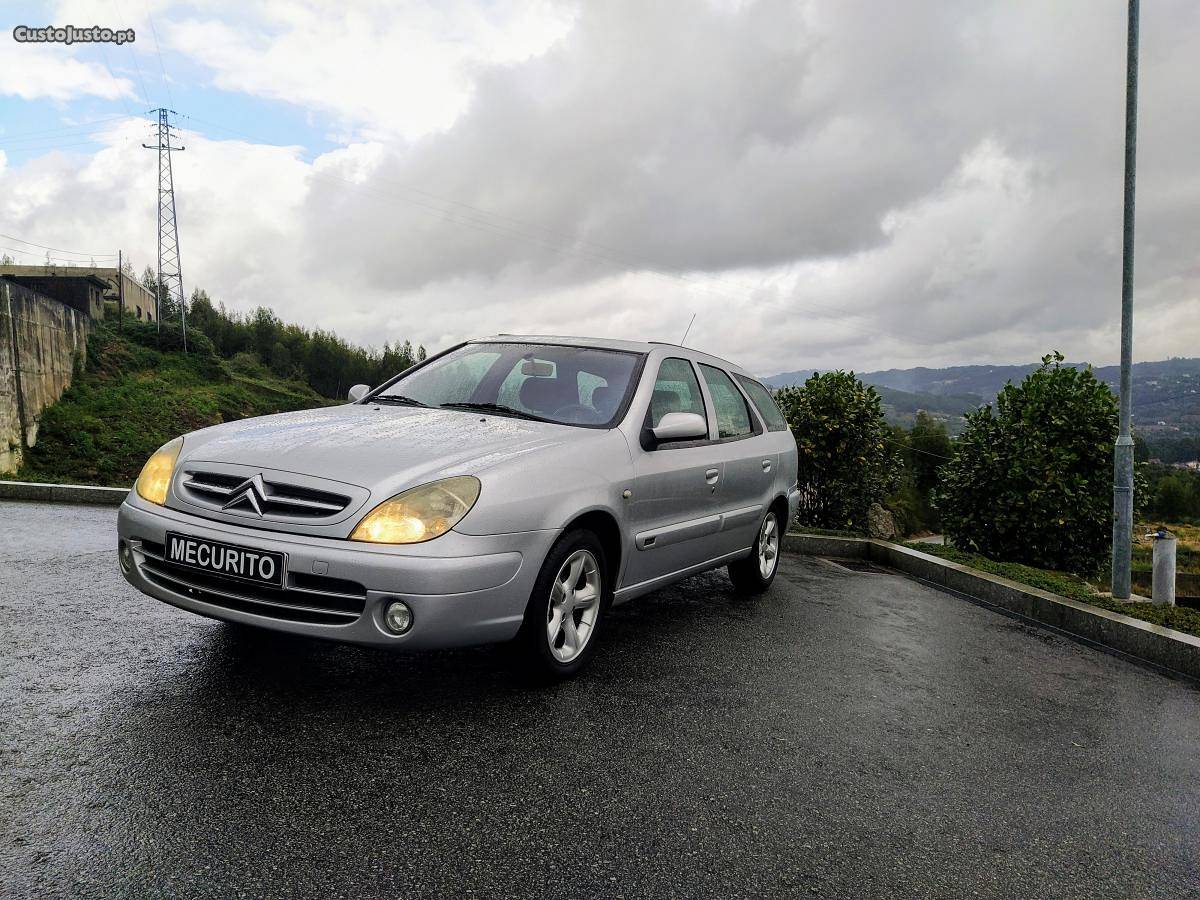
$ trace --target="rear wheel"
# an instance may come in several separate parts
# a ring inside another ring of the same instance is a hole
[[[524,660],[537,675],[553,678],[571,677],[585,666],[595,651],[596,637],[611,600],[611,587],[608,582],[605,554],[599,539],[590,531],[576,530],[562,536],[550,550],[533,588],[519,638]]]
[[[750,555],[729,565],[728,572],[736,590],[744,594],[761,594],[769,589],[777,572],[781,533],[778,513],[772,508],[766,514],[760,528]]]

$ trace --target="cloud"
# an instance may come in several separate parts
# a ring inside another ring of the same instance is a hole
[[[552,3],[503,2],[484,6],[462,2],[368,2],[349,4],[307,0],[303,2],[268,3],[235,20],[218,18],[204,11],[173,21],[163,19],[160,32],[165,45],[211,71],[215,87],[302,106],[328,115],[337,126],[360,136],[410,140],[450,127],[470,102],[473,66],[516,64],[543,51],[570,28],[572,9]]]
[[[919,1],[895,8],[867,2],[613,3],[492,9],[486,16],[467,4],[404,7],[393,19],[373,5],[324,23],[319,4],[273,5],[236,20],[208,5],[155,9],[159,36],[178,53],[202,55],[221,89],[308,107],[354,140],[315,159],[300,149],[190,135],[176,172],[185,279],[239,309],[269,303],[284,316],[368,342],[408,338],[434,348],[483,332],[531,331],[677,340],[695,312],[689,342],[764,372],[806,368],[1028,361],[1053,348],[1103,364],[1116,359],[1119,298],[1125,16],[1086,3],[953,5]],[[1197,354],[1200,345],[1199,176],[1192,157],[1200,139],[1200,102],[1190,89],[1200,8],[1178,0],[1144,9],[1138,225],[1138,359]],[[116,241],[149,257],[153,250],[153,165],[115,146],[90,158],[50,156],[0,173],[0,214],[42,243]]]
[[[128,79],[113,76],[104,66],[76,59],[70,49],[64,45],[19,44],[7,37],[0,44],[0,95],[14,96],[26,100],[41,100],[66,101],[85,96],[89,96],[112,100],[134,96],[132,85]]]

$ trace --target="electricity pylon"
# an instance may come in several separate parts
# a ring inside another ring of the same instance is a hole
[[[156,304],[156,316],[157,328],[161,333],[161,296],[164,288],[168,295],[174,297],[180,311],[183,336],[183,346],[186,353],[186,311],[182,280],[171,154],[185,150],[183,146],[173,146],[174,128],[169,121],[169,116],[177,114],[172,109],[160,108],[151,111],[158,113],[157,144],[142,144],[144,148],[158,150],[158,252]]]

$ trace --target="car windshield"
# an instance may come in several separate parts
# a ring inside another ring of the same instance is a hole
[[[600,427],[611,426],[631,389],[631,381],[642,355],[626,351],[546,344],[498,343],[471,343],[438,358],[374,393],[370,401],[457,409],[547,421],[561,424]]]

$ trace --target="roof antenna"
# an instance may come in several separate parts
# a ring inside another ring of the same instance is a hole
[[[697,313],[693,313],[688,325],[681,340],[679,345],[683,346],[691,327],[694,322]]]

